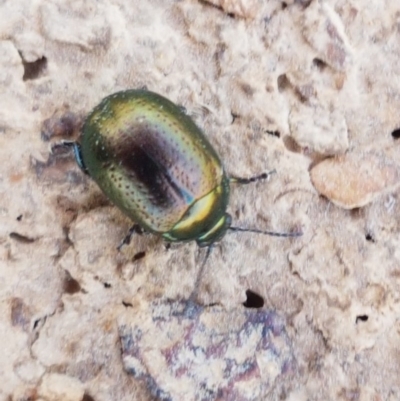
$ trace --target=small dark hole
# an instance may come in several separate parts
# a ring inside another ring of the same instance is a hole
[[[16,218],[17,221],[21,221],[23,216],[22,214],[20,215]]]
[[[356,324],[360,321],[364,322],[368,321],[368,316],[366,315],[360,315],[356,317]]]
[[[81,287],[78,281],[72,277],[69,271],[65,270],[65,277],[63,283],[63,290],[65,293],[72,294],[79,292],[81,289]]]
[[[350,210],[350,216],[354,219],[359,219],[363,217],[363,209],[362,209],[358,207]]]
[[[167,242],[168,243],[164,243],[166,244],[164,245],[166,250],[169,250],[171,247],[171,243]]]
[[[133,305],[132,304],[128,302],[122,301],[123,306],[126,307],[132,307]]]
[[[318,58],[314,58],[313,61],[313,65],[317,68],[321,70],[323,70],[327,65],[324,61]]]
[[[400,137],[400,128],[396,129],[392,132],[392,137],[395,139],[399,139]]]
[[[33,329],[36,329],[37,328],[39,324],[41,319],[36,319],[38,320],[35,320],[33,325]]]
[[[95,401],[94,398],[87,393],[84,393],[83,397],[81,401]]]
[[[246,295],[247,299],[246,300],[243,304],[246,308],[262,308],[264,305],[264,301],[262,297],[256,293],[251,290],[246,290]]]
[[[32,80],[36,79],[43,75],[45,73],[47,66],[47,60],[44,56],[39,59],[33,62],[28,62],[23,59],[22,59],[24,70],[23,81]]]
[[[103,287],[107,288],[111,288],[111,284],[106,282],[102,284],[105,286]]]
[[[284,136],[283,139],[283,143],[287,150],[288,150],[295,153],[299,153],[303,150],[302,149],[291,136]]]
[[[368,233],[367,235],[366,233],[365,239],[370,242],[373,242],[374,244],[375,240],[372,235]]]
[[[290,83],[286,75],[287,74],[282,74],[278,77],[277,81],[278,91],[281,92],[285,91],[290,85]]]
[[[278,131],[268,131],[267,129],[266,133],[269,135],[276,136],[274,137],[280,138],[280,132]]]
[[[234,123],[236,119],[240,117],[238,114],[231,112],[232,120],[231,124],[232,124]]]
[[[145,257],[146,253],[143,251],[141,252],[139,252],[134,255],[132,261],[134,262],[141,259]]]
[[[282,2],[282,6],[281,4],[282,10],[283,10],[287,8],[287,3],[283,2]]]

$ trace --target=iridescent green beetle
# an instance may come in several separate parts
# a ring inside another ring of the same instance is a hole
[[[155,93],[145,90],[127,90],[106,97],[88,116],[83,126],[80,144],[76,142],[63,142],[74,147],[76,159],[81,168],[91,176],[110,200],[144,230],[160,235],[167,241],[172,242],[195,240],[200,247],[209,246],[223,237],[228,229],[239,231],[249,231],[281,236],[297,236],[301,233],[282,234],[231,227],[231,217],[226,211],[229,199],[230,181],[246,183],[267,177],[268,173],[250,179],[228,178],[218,155],[202,132],[188,115],[179,107],[167,99]]]

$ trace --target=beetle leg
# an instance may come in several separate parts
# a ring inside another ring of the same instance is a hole
[[[191,294],[188,299],[189,304],[190,303],[196,303],[200,282],[203,275],[205,266],[208,259],[211,253],[214,248],[214,244],[210,244],[212,245],[207,246],[207,251],[201,266],[197,274],[196,280],[194,286],[194,288]]]
[[[133,234],[138,234],[140,235],[144,233],[144,232],[143,228],[139,225],[138,224],[134,224],[129,230],[126,236],[125,237],[118,246],[117,249],[119,252],[124,245],[129,245]]]
[[[72,141],[64,140],[59,143],[57,143],[52,146],[52,150],[62,147],[68,148],[72,148],[73,150],[76,161],[81,170],[87,175],[89,175],[89,173],[83,161],[82,155],[81,152],[81,146],[78,142]]]
[[[262,180],[269,178],[269,176],[277,172],[276,171],[275,169],[272,171],[248,178],[237,177],[235,176],[231,176],[229,179],[231,183],[243,184],[247,184]]]
[[[247,232],[261,234],[272,236],[281,237],[298,237],[303,235],[303,231],[299,230],[291,232],[284,232],[265,231],[256,229],[237,227],[231,226],[227,229],[236,232]]]

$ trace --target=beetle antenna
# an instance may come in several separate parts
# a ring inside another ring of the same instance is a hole
[[[235,232],[248,232],[267,235],[271,236],[282,237],[298,237],[303,235],[303,233],[300,229],[300,231],[296,231],[289,233],[281,233],[277,232],[265,231],[255,229],[251,229],[239,227],[235,227],[230,226],[228,229]]]

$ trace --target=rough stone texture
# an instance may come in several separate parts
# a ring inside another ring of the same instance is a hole
[[[141,380],[145,381],[153,395],[165,401],[195,399],[206,401],[215,399],[249,401],[275,393],[284,391],[284,388],[275,388],[290,382],[289,377],[295,372],[295,363],[291,347],[283,323],[275,313],[267,311],[248,311],[243,314],[243,308],[230,310],[216,307],[206,308],[187,302],[165,303],[161,302],[133,317],[131,313],[121,318],[119,323],[124,367],[131,374]]]
[[[272,312],[282,322],[281,331],[294,362],[290,374],[266,374],[259,387],[245,387],[247,399],[301,401],[394,401],[400,399],[399,371],[400,215],[398,177],[398,143],[400,120],[400,3],[396,1],[367,2],[359,0],[222,1],[24,0],[0,0],[0,259],[0,337],[4,349],[0,354],[0,401],[55,400],[106,401],[154,400],[153,387],[127,367],[124,327],[140,329],[140,322],[164,304],[163,327],[175,337],[180,333],[169,307],[190,296],[205,253],[193,244],[175,245],[168,250],[160,239],[150,235],[137,237],[119,253],[116,248],[131,224],[79,170],[69,154],[49,148],[62,138],[76,138],[83,116],[105,96],[120,89],[146,87],[184,106],[206,133],[224,161],[227,172],[245,177],[274,169],[278,172],[267,182],[233,187],[229,211],[238,226],[287,232],[300,227],[304,233],[302,238],[284,239],[245,233],[228,233],[210,256],[196,294],[200,309],[221,316],[219,330],[230,330],[229,316],[254,322],[255,316]],[[246,291],[259,295],[265,303],[261,311],[246,309]],[[149,362],[146,367],[161,384],[171,375],[171,366],[159,370]],[[163,348],[147,336],[142,344],[150,344],[156,356]],[[241,350],[243,359],[257,358],[255,347]],[[157,333],[157,329],[147,317],[146,333]],[[203,331],[204,350],[214,336]],[[174,401],[183,395],[174,387]],[[190,380],[199,385],[189,366]]]
[[[293,107],[290,114],[290,128],[291,136],[301,148],[306,149],[310,152],[316,152],[322,155],[332,156],[344,153],[348,148],[348,134],[345,120],[341,112],[329,111],[319,107],[312,107],[300,104]]]
[[[354,152],[350,152],[344,156],[325,160],[315,166],[311,171],[311,179],[316,189],[334,203],[344,208],[353,209],[358,207],[362,207],[370,203],[378,197],[385,193],[393,192],[400,185],[400,165],[398,161],[400,154],[398,144],[388,151],[378,154],[375,152],[370,152],[358,154]]]

